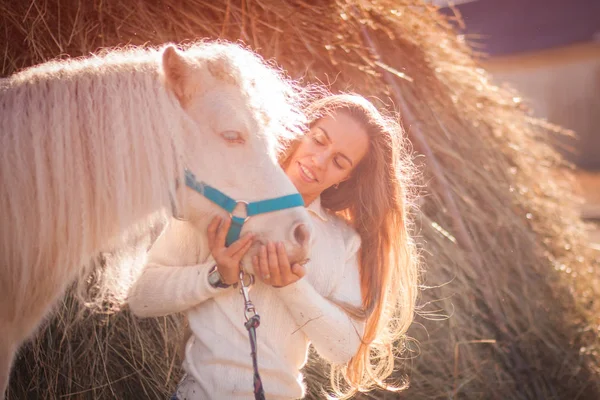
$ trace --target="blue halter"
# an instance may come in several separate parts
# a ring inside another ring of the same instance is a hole
[[[202,182],[198,181],[192,172],[186,169],[185,174],[186,185],[225,210],[229,213],[232,220],[226,239],[226,247],[238,240],[244,223],[251,217],[257,215],[291,208],[304,206],[304,202],[302,196],[298,193],[261,201],[249,202],[237,200],[237,201],[215,188]],[[246,217],[239,217],[231,215],[238,204],[244,204],[246,207]]]

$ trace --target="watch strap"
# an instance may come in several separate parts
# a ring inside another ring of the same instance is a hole
[[[218,270],[216,263],[211,269],[208,274],[208,282],[211,287],[216,288],[227,288],[231,286],[232,285],[227,284],[224,282],[222,277]]]

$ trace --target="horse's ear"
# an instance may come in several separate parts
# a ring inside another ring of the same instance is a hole
[[[176,96],[183,105],[188,100],[189,82],[191,67],[186,57],[182,54],[173,46],[169,45],[163,52],[162,61],[164,74],[167,86]]]

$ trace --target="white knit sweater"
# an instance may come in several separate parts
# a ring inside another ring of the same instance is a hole
[[[324,211],[318,198],[307,208],[313,217],[314,231],[314,244],[307,267],[308,273],[302,280],[283,288],[276,288],[257,282],[250,291],[250,296],[261,318],[261,324],[257,331],[259,368],[267,399],[296,399],[304,396],[303,378],[300,371],[307,359],[308,346],[311,342],[322,357],[334,363],[347,363],[357,351],[365,324],[354,320],[328,299],[335,299],[357,306],[361,306],[361,295],[357,256],[360,245],[360,236],[344,222]],[[237,289],[215,289],[208,284],[207,275],[214,263],[209,252],[204,232],[186,222],[172,220],[149,252],[145,270],[130,292],[129,303],[131,310],[140,317],[151,317],[186,311],[193,334],[186,344],[184,368],[198,382],[197,399],[253,398],[253,374],[248,335],[244,325],[243,298]]]

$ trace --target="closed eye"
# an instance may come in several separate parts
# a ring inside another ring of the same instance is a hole
[[[246,142],[240,132],[236,131],[228,130],[230,131],[225,131],[220,133],[220,136],[228,142],[231,143],[237,143],[242,144]]]

